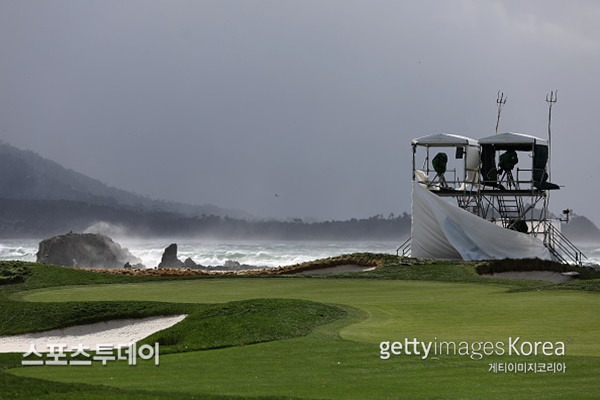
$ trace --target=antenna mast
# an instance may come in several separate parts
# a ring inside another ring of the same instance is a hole
[[[557,96],[558,90],[552,91],[546,95],[546,101],[548,104],[548,111],[549,109],[548,118],[548,178],[550,181],[551,175],[551,149],[552,151],[551,142],[551,113],[553,104],[557,102]]]
[[[496,134],[498,134],[498,130],[501,113],[501,111],[507,100],[507,97],[504,97],[504,93],[500,93],[500,91],[498,91],[497,101],[498,107],[497,121],[496,128]]]

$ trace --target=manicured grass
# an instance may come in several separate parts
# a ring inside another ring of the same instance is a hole
[[[136,367],[121,363],[83,367],[20,367],[20,355],[0,355],[0,370],[11,368],[10,373],[0,372],[0,398],[94,399],[279,398],[393,399],[404,398],[518,398],[596,398],[600,361],[600,347],[595,340],[600,327],[598,287],[600,279],[558,284],[531,281],[491,280],[476,274],[480,263],[422,262],[407,260],[402,264],[393,256],[357,254],[315,262],[324,265],[377,262],[383,265],[375,271],[341,276],[301,276],[257,278],[170,278],[109,275],[20,262],[7,269],[23,283],[0,286],[0,333],[14,333],[116,318],[187,313],[187,320],[144,341],[161,343],[161,366],[141,361]],[[521,336],[523,340],[566,341],[566,357],[489,356],[481,360],[445,355],[425,359],[404,355],[380,360],[378,343],[416,337],[423,340],[507,341],[509,336]],[[490,362],[566,361],[567,374],[496,374],[487,371]]]
[[[305,300],[287,299],[251,299],[253,300],[237,301],[211,305],[207,304],[188,306],[192,311],[184,321],[167,330],[156,333],[141,341],[141,343],[160,343],[162,353],[180,352],[246,345],[256,343],[285,339],[309,334],[315,327],[346,316],[347,312],[340,308]]]
[[[593,398],[598,394],[596,377],[600,371],[600,347],[596,341],[600,320],[596,312],[600,299],[596,294],[576,291],[544,291],[510,292],[499,285],[390,280],[334,279],[304,279],[295,277],[276,279],[219,279],[76,287],[37,292],[26,296],[26,300],[100,300],[109,298],[185,302],[215,303],[255,298],[295,298],[351,306],[347,319],[321,327],[308,336],[247,346],[167,355],[162,358],[160,367],[144,364],[133,367],[117,363],[106,367],[26,368],[10,371],[17,374],[61,381],[108,385],[132,390],[169,388],[174,391],[247,396],[296,396],[310,398],[483,398]],[[565,357],[507,357],[491,356],[480,361],[458,356],[444,356],[423,360],[413,356],[398,356],[386,361],[379,359],[378,342],[416,337],[423,340],[507,341],[509,336],[519,336],[526,340],[568,341]],[[567,374],[495,374],[487,371],[490,361],[566,361]],[[140,380],[140,375],[150,379]]]
[[[195,400],[200,398],[208,400],[240,400],[239,396],[225,396],[204,394],[200,397],[196,395],[170,392],[164,388],[158,391],[136,390],[126,390],[104,386],[96,386],[84,384],[55,382],[33,378],[27,378],[1,372],[1,369],[20,366],[21,354],[0,354],[0,400],[62,400],[66,399],[99,400],[111,399],[122,400]],[[273,397],[257,397],[256,399],[273,400]]]
[[[341,330],[341,337],[352,340],[375,343],[385,340],[393,340],[400,335],[415,335],[422,338],[462,339],[467,340],[504,339],[511,335],[521,335],[533,339],[574,340],[569,354],[600,356],[600,346],[596,345],[596,333],[600,331],[600,318],[597,313],[600,299],[596,294],[571,291],[533,291],[508,293],[503,286],[422,281],[338,279],[257,279],[244,280],[222,279],[76,287],[51,289],[26,295],[24,299],[30,301],[100,301],[108,299],[123,301],[133,300],[196,303],[218,303],[251,299],[257,297],[277,299],[284,297],[350,306],[360,310],[368,317],[363,321],[349,325]]]
[[[111,364],[105,368],[101,366],[55,369],[39,367],[13,370],[15,374],[90,384],[111,386],[131,390],[168,390],[185,394],[223,394],[247,397],[258,396],[292,396],[306,398],[361,399],[429,399],[433,398],[508,399],[597,398],[597,378],[599,371],[597,362],[584,357],[568,357],[566,374],[495,374],[488,371],[488,361],[511,361],[507,358],[493,357],[486,362],[454,357],[425,360],[409,357],[384,361],[377,358],[377,347],[368,344],[341,340],[316,334],[308,337],[241,347],[170,355],[162,358],[160,368],[148,363],[132,367],[122,364]],[[523,357],[520,361],[533,361]]]
[[[346,312],[340,308],[308,301],[289,299],[256,299],[218,304],[187,304],[179,303],[126,301],[38,303],[27,303],[11,300],[7,296],[28,288],[53,287],[65,282],[82,284],[141,281],[154,279],[105,275],[51,266],[17,263],[16,267],[9,264],[10,270],[25,270],[24,283],[7,285],[0,288],[0,335],[44,330],[119,318],[139,318],[152,315],[188,314],[187,318],[169,330],[158,332],[145,340],[150,343],[159,342],[161,346],[161,353],[239,346],[266,341],[279,340],[307,334],[317,326],[345,316]],[[64,399],[68,398],[87,399],[113,398],[118,399],[161,399],[198,398],[171,393],[163,388],[151,393],[141,390],[121,390],[69,383],[60,383],[31,378],[25,378],[6,374],[3,370],[20,366],[21,354],[0,354],[0,399]],[[202,398],[229,400],[230,396],[207,396],[204,392]]]

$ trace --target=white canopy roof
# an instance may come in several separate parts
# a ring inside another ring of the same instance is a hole
[[[507,132],[499,134],[486,137],[479,139],[479,144],[495,144],[518,145],[533,144],[544,145],[548,145],[547,140],[534,136],[526,134],[518,133]]]
[[[464,136],[454,134],[444,133],[438,133],[417,138],[412,140],[412,145],[435,146],[439,147],[462,146],[468,145],[473,146],[478,146],[478,141]]]

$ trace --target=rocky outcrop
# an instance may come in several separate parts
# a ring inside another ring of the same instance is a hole
[[[231,260],[226,260],[223,266],[223,269],[237,270],[242,268],[242,266],[239,262]]]
[[[188,257],[184,262],[184,267],[187,268],[193,269],[202,267],[202,266],[195,263],[192,259]]]
[[[161,262],[158,266],[159,269],[164,268],[184,268],[184,263],[176,257],[178,251],[177,244],[173,243],[166,248],[162,256]]]
[[[69,232],[68,234],[56,236],[44,240],[39,243],[39,248],[36,256],[39,263],[51,264],[72,267],[105,268],[122,268],[126,263],[133,264],[137,264],[136,267],[142,267],[141,260],[132,255],[127,249],[123,248],[109,237],[101,234],[83,233],[77,233]]]
[[[194,270],[217,271],[239,271],[244,270],[259,269],[260,267],[253,266],[245,264],[241,264],[237,261],[231,260],[226,260],[223,266],[205,266],[198,264],[190,258],[186,258],[184,262],[178,259],[177,255],[178,253],[178,248],[176,243],[173,243],[166,248],[162,256],[161,261],[158,266],[158,269],[189,269]]]

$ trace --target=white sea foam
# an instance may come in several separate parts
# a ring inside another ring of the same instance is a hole
[[[211,241],[196,241],[174,240],[178,245],[178,257],[182,260],[189,257],[197,263],[206,266],[213,266],[222,265],[228,260],[236,261],[240,263],[257,266],[274,267],[299,263],[316,259],[357,252],[373,252],[394,253],[397,246],[396,242],[318,242],[314,241],[308,242],[297,241],[281,242],[262,241],[258,242],[240,241],[221,242]],[[132,254],[140,258],[146,266],[154,266],[159,263],[163,251],[171,242],[167,240],[133,241],[126,241],[121,244],[130,250]]]
[[[12,260],[31,261],[35,261],[38,248],[39,240],[33,239],[0,239],[0,260]]]
[[[129,249],[131,253],[141,259],[144,265],[151,267],[157,266],[166,247],[173,242],[178,243],[178,256],[182,261],[189,257],[197,263],[206,266],[219,266],[230,260],[245,264],[256,266],[274,267],[288,265],[344,254],[359,252],[369,252],[395,254],[396,248],[404,240],[394,241],[370,242],[366,241],[358,242],[292,241],[228,241],[173,239],[150,239],[146,240],[134,239],[117,239],[121,246]],[[35,261],[39,239],[0,239],[0,260],[12,260]],[[588,257],[588,262],[594,264],[600,264],[600,245],[596,243],[578,244],[583,253]]]
[[[136,240],[131,239],[118,241],[122,246],[128,248],[132,254],[140,258],[145,266],[152,267],[158,265],[164,250],[170,243],[174,242],[178,243],[178,257],[182,260],[188,257],[192,258],[196,263],[207,266],[213,266],[222,265],[228,260],[236,261],[242,264],[271,267],[294,264],[321,258],[356,252],[373,252],[394,253],[397,246],[397,242],[348,242],[288,241],[284,242],[266,241],[255,242],[245,241],[234,241],[222,242],[203,240],[194,241],[177,239],[173,240],[154,239],[146,240]],[[0,260],[12,260],[35,261],[35,255],[39,240],[14,240],[6,241],[0,240]]]

